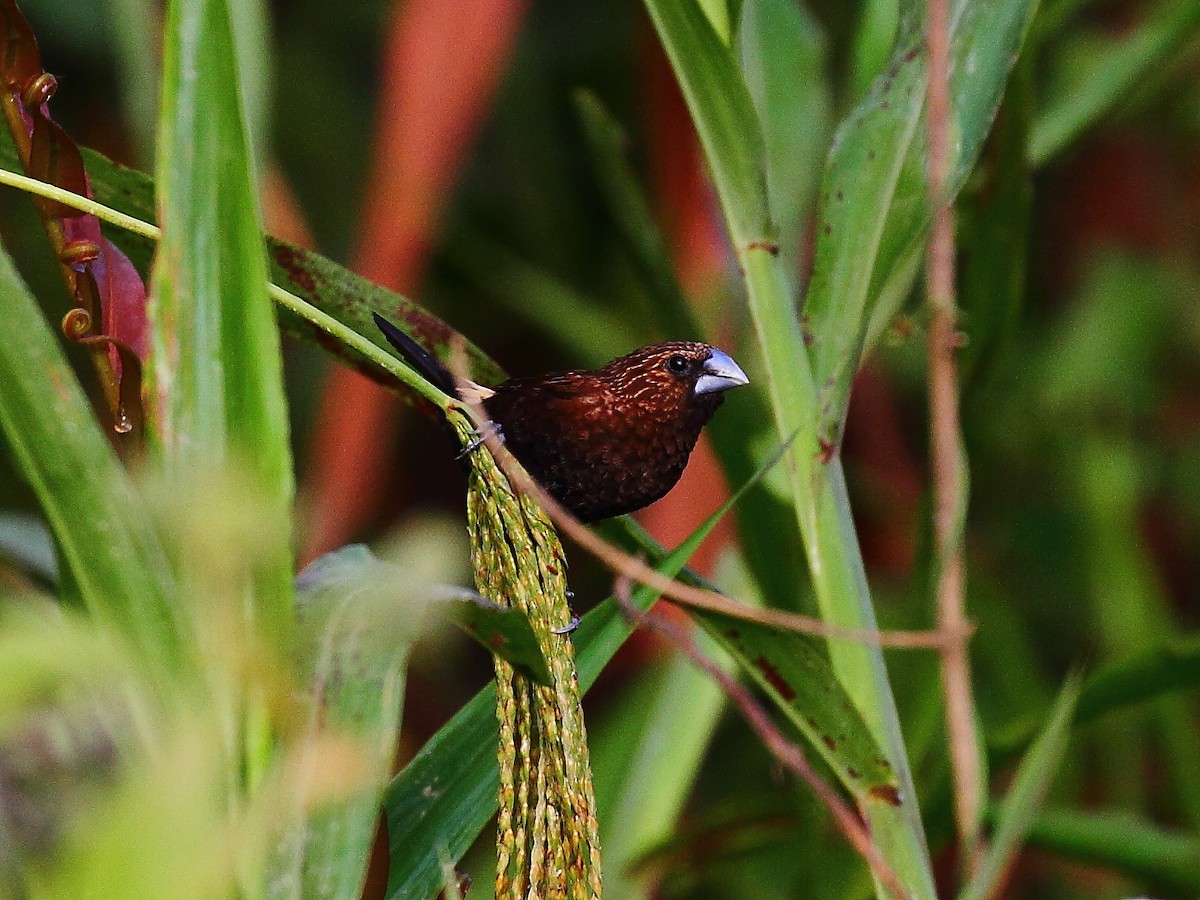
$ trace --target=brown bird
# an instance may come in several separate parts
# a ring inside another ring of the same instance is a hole
[[[410,365],[447,394],[482,405],[509,450],[550,494],[582,521],[589,522],[635,511],[664,496],[679,480],[701,431],[723,400],[724,391],[749,382],[741,368],[724,352],[701,342],[665,342],[642,347],[593,371],[573,371],[510,379],[493,389],[458,379],[397,327],[376,313],[375,324]]]

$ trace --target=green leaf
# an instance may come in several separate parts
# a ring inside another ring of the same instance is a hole
[[[279,336],[267,290],[267,267],[229,12],[225,0],[172,0],[168,6],[164,45],[164,68],[157,162],[160,220],[163,231],[152,278],[152,350],[149,368],[155,400],[156,436],[167,472],[182,476],[229,465],[247,470],[268,503],[278,534],[290,534],[293,478]],[[293,627],[291,554],[286,540],[259,576],[255,613],[264,632],[285,647]]]
[[[1121,32],[1119,37],[1090,41],[1087,46],[1057,50],[1053,58],[1059,60],[1059,72],[1046,93],[1045,108],[1039,112],[1030,137],[1028,155],[1033,166],[1040,167],[1060,154],[1084,133],[1130,96],[1136,88],[1156,75],[1195,39],[1200,20],[1200,5],[1190,0],[1163,0],[1134,28]]]
[[[1085,271],[1052,341],[1039,358],[1040,403],[1045,413],[1082,426],[1099,419],[1130,424],[1146,422],[1148,411],[1163,401],[1163,384],[1154,377],[1172,337],[1177,334],[1182,298],[1194,295],[1195,277],[1177,267],[1132,252],[1098,251]],[[1103,444],[1110,435],[1097,435],[1096,440]],[[1097,354],[1094,348],[1104,347],[1104,354]]]
[[[1123,875],[1146,879],[1162,891],[1181,896],[1195,896],[1200,893],[1200,839],[1193,834],[1166,830],[1126,812],[1094,812],[1071,809],[1045,809],[1037,816],[1029,830],[1027,843],[1079,862],[1110,867]]]
[[[647,0],[646,6],[677,76],[693,117],[735,244],[757,240],[774,242],[774,233],[768,206],[765,167],[765,149],[760,125],[747,89],[727,47],[695,0]],[[704,109],[704,115],[696,115],[696,109]]]
[[[449,618],[488,651],[506,660],[525,675],[541,685],[552,686],[548,665],[528,618],[519,610],[497,604],[471,591],[463,589],[436,589],[430,594],[431,599],[440,600],[446,605]]]
[[[802,533],[818,604],[826,620],[848,627],[875,628],[875,618],[849,508],[840,460],[830,454],[834,445],[822,444],[816,427],[824,411],[819,407],[817,384],[782,266],[767,208],[762,140],[749,95],[737,66],[692,4],[681,0],[645,0],[649,12],[678,77],[706,155],[745,282],[750,309],[768,373],[767,386],[779,436],[792,442],[788,470],[795,515]],[[866,809],[873,837],[891,866],[915,896],[933,897],[934,889],[928,854],[894,701],[880,648],[839,643],[830,649],[834,670],[888,756],[902,787],[900,808],[875,803]]]
[[[420,625],[424,603],[420,589],[397,575],[396,568],[376,560],[365,546],[355,545],[321,556],[297,577],[297,603],[302,667],[310,684],[308,737],[325,733],[353,736],[360,741],[368,775],[361,789],[346,800],[320,808],[288,829],[284,852],[275,860],[268,896],[278,899],[320,896],[351,898],[361,894],[378,815],[379,795],[389,776],[402,707],[407,653]]]
[[[820,24],[806,5],[786,0],[762,0],[745,7],[739,38],[742,72],[762,125],[765,142],[766,176],[771,213],[778,227],[781,262],[787,272],[789,286],[793,292],[799,286],[803,231],[811,214],[832,130],[832,91],[828,79],[827,43]]]
[[[372,321],[372,312],[378,312],[422,340],[423,345],[447,364],[451,364],[451,338],[459,334],[456,330],[409,299],[382,287],[317,254],[269,237],[267,241],[272,281],[292,292],[354,333],[363,337],[389,354],[393,352]],[[281,327],[286,331],[320,346],[391,389],[397,386],[396,378],[337,335],[285,308],[277,307]],[[462,346],[471,376],[484,384],[497,384],[505,379],[504,371],[469,340],[463,339]],[[403,390],[402,395],[411,398],[412,392]]]
[[[605,865],[604,888],[609,896],[634,898],[647,895],[645,882],[631,870],[644,854],[677,832],[680,814],[690,796],[725,706],[725,695],[710,675],[681,653],[673,653],[645,690],[627,697],[617,721],[607,721],[598,729],[588,726],[594,771],[619,771],[620,782],[610,789],[615,795],[610,801],[602,792],[604,785],[596,784]],[[725,669],[732,669],[732,663],[713,641],[700,632],[698,645],[710,659],[719,660]]]
[[[460,859],[496,812],[499,783],[495,685],[492,681],[440,729],[389,785],[383,801],[389,841],[389,863],[388,898],[432,897],[444,886],[442,858]]]
[[[136,663],[116,639],[92,619],[48,599],[26,598],[18,602],[7,602],[0,606],[0,735],[4,739],[41,714],[68,709],[101,718],[104,712],[118,712],[119,703],[111,702],[125,690],[135,693],[131,686],[138,674]],[[8,818],[0,828],[0,833],[14,824]],[[53,768],[42,762],[41,772]]]
[[[836,677],[824,641],[812,636],[790,632],[712,612],[696,610],[692,613],[718,642],[733,657],[821,755],[860,804],[883,802],[896,807],[901,802],[896,775],[854,704]]]
[[[599,366],[639,345],[638,332],[630,322],[613,310],[578,292],[548,272],[518,257],[516,253],[482,232],[465,230],[457,233],[449,250],[450,262],[472,287],[518,317],[532,322],[536,328],[565,348],[584,365]]]
[[[1127,659],[1175,632],[1173,605],[1160,585],[1156,559],[1143,545],[1138,522],[1145,499],[1147,477],[1144,450],[1134,439],[1104,433],[1074,438],[1078,444],[1069,481],[1078,485],[1073,505],[1086,561],[1083,571],[1090,589],[1095,631],[1105,652],[1118,659]],[[1165,696],[1146,712],[1139,725],[1132,722],[1122,730],[1124,749],[1118,740],[1105,740],[1099,752],[1108,756],[1114,772],[1126,772],[1152,735],[1160,741],[1163,753],[1163,785],[1193,827],[1200,827],[1200,731],[1196,729],[1194,705],[1185,696]]]
[[[1049,713],[1043,730],[1020,764],[1008,795],[1000,806],[992,839],[982,862],[971,880],[960,894],[961,900],[980,900],[992,896],[1028,833],[1066,753],[1071,723],[1080,689],[1080,677],[1076,673],[1068,679]]]
[[[86,609],[133,643],[143,661],[165,665],[176,659],[179,648],[172,611],[176,589],[163,549],[151,526],[145,507],[92,414],[92,410],[50,329],[7,254],[0,247],[0,305],[6,325],[19,339],[0,341],[0,423],[20,473],[32,487],[59,548],[61,560]]]
[[[1009,347],[1015,334],[1026,291],[1026,276],[1033,202],[1032,179],[1025,153],[1027,142],[1033,88],[1032,69],[1028,56],[1019,63],[979,167],[982,172],[978,190],[972,191],[961,216],[959,244],[962,258],[960,289],[961,326],[970,339],[959,357],[963,383],[969,385],[986,372],[995,359]]]
[[[592,169],[606,204],[651,302],[649,311],[659,333],[672,339],[701,339],[703,335],[677,278],[664,240],[635,174],[622,152],[627,143],[624,132],[593,93],[578,90],[574,96],[576,112],[582,125]]]
[[[1130,705],[1145,702],[1167,693],[1193,689],[1200,684],[1200,637],[1174,639],[1127,661],[1101,670],[1087,679],[1081,691],[1076,713],[1076,722],[1081,724]]]
[[[152,158],[154,145],[158,96],[159,80],[158,62],[155,42],[145,40],[145,24],[158,14],[159,6],[152,0],[114,0],[102,7],[109,18],[110,51],[114,54],[120,76],[119,91],[124,123],[131,133],[135,152],[139,162]]]
[[[855,24],[849,64],[847,69],[849,98],[856,101],[868,92],[871,84],[888,63],[895,46],[899,21],[900,0],[866,0],[861,5]]]
[[[851,381],[867,348],[868,333],[873,340],[906,295],[927,231],[929,217],[925,181],[926,136],[922,115],[925,98],[926,62],[921,47],[921,8],[911,3],[902,5],[900,34],[892,61],[865,98],[837,130],[823,180],[812,281],[805,301],[806,331],[812,342],[813,373],[821,387],[821,432],[836,441],[845,415]],[[952,148],[957,148],[948,189],[953,197],[963,185],[979,153],[1001,101],[1008,75],[1021,47],[1037,4],[1032,0],[999,0],[985,4],[958,1],[953,8],[951,43]]]
[[[1200,637],[1170,639],[1159,646],[1123,662],[1111,665],[1090,676],[1083,684],[1075,711],[1074,725],[1083,725],[1108,714],[1170,694],[1192,690],[1200,685]],[[994,763],[1018,752],[1035,738],[1036,723],[1029,723],[1012,733],[989,743],[989,753]]]
[[[729,0],[696,0],[697,7],[702,10],[713,30],[725,44],[730,44],[736,24],[736,17],[731,15]]]
[[[801,540],[795,512],[791,504],[786,473],[777,470],[777,485],[769,484],[765,479],[747,490],[736,511],[743,553],[753,573],[758,592],[768,605],[786,609],[812,610],[812,584],[803,554],[795,552]],[[750,478],[779,439],[773,424],[770,405],[762,394],[749,392],[724,406],[708,428],[708,434],[730,483],[740,483]]]

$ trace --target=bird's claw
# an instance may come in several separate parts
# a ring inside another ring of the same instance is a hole
[[[552,633],[560,636],[572,633],[577,629],[581,621],[580,617],[572,612],[570,620],[567,625],[561,628],[550,629]]]
[[[455,457],[460,461],[468,456],[491,437],[495,437],[503,444],[504,438],[501,427],[498,423],[489,420],[482,428],[476,429],[476,437]]]

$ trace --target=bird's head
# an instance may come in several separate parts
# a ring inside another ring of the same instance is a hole
[[[711,412],[718,406],[725,390],[749,383],[747,376],[732,358],[721,350],[700,342],[664,342],[640,348],[607,364],[597,372],[626,403],[691,408]]]

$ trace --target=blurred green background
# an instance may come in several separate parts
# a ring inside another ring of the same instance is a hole
[[[1184,640],[1200,627],[1200,8],[1191,0],[1042,3],[980,163],[959,199],[964,431],[972,484],[966,541],[975,692],[997,784],[1074,664],[1099,671]],[[462,331],[516,375],[600,363],[633,345],[671,336],[651,312],[654,285],[615,222],[578,113],[577,91],[595,94],[625,130],[623,147],[645,187],[669,257],[705,331],[752,370],[757,363],[736,277],[687,117],[640,4],[570,0],[445,5],[367,0],[292,0],[244,8],[254,67],[246,74],[268,228],[407,293]],[[1200,725],[1194,688],[1115,710],[1078,728],[1046,813],[1036,825],[1005,896],[1027,898],[1194,897],[1200,874]],[[870,881],[807,790],[782,777],[737,716],[721,717],[674,834],[644,859],[636,877],[668,898],[869,896]],[[388,404],[358,420],[318,349],[289,342],[285,350],[308,555],[357,538],[385,541],[461,517],[462,482],[440,431]],[[884,626],[918,628],[931,622],[926,453],[924,310],[914,295],[857,377],[843,454],[873,594]],[[23,1],[47,66],[60,80],[53,114],[78,142],[145,171],[152,166],[158,5],[150,0]],[[791,6],[806,42],[795,54],[793,113],[767,141],[795,164],[787,190],[795,210],[784,255],[802,276],[811,260],[813,200],[836,124],[853,108],[890,55],[897,11],[889,1],[815,2]],[[936,864],[952,839],[937,664],[933,655],[891,652],[889,660]],[[643,640],[612,665],[588,704],[602,814],[646,719],[650,686],[671,671],[666,648]],[[401,756],[412,752],[489,677],[489,659],[464,641],[436,638],[418,647],[410,678]],[[54,320],[67,303],[27,198],[0,194],[0,233]],[[0,524],[35,558],[46,545],[26,526],[35,504],[0,453]],[[665,536],[718,505],[712,486],[691,481],[650,524]],[[581,609],[609,593],[609,576],[579,555],[571,578]],[[774,430],[729,400],[726,426],[767,447]],[[738,555],[713,549],[705,566],[726,584],[746,583]],[[802,559],[774,559],[779,584],[793,584]],[[488,892],[488,846],[482,847],[473,898]],[[447,125],[436,112],[463,108],[465,96],[478,104]],[[0,577],[16,579],[27,560],[4,559]],[[385,173],[399,171],[401,200],[381,187]]]

